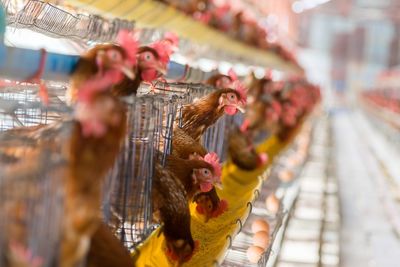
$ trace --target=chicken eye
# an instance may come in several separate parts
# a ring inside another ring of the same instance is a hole
[[[207,169],[203,169],[203,171],[202,171],[204,176],[209,176],[210,175],[210,171]]]
[[[227,96],[230,101],[234,101],[238,99],[237,98],[236,95],[232,93],[228,93],[228,95]]]
[[[148,52],[144,54],[144,59],[145,61],[149,61],[153,59],[151,58],[153,58],[151,53]]]
[[[115,61],[120,61],[122,60],[122,56],[120,52],[116,50],[112,49],[108,51],[107,50],[107,55],[110,60]]]

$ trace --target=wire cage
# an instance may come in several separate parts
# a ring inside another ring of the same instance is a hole
[[[157,123],[158,111],[155,106],[153,97],[144,96],[140,97],[132,97],[127,99],[128,105],[128,133],[121,152],[117,161],[114,167],[109,174],[105,188],[105,198],[103,204],[103,211],[105,220],[119,239],[121,240],[128,249],[132,250],[148,236],[153,231],[152,210],[152,179],[156,154],[155,147],[155,134],[157,131]]]
[[[154,105],[157,111],[157,115],[156,122],[157,126],[155,136],[155,146],[159,162],[163,165],[165,165],[166,157],[168,155],[172,152],[172,138],[174,123],[177,116],[178,111],[182,105],[182,101],[186,98],[183,94],[179,95],[179,92],[175,93],[170,92],[161,87],[145,85],[142,85],[139,90],[139,94],[142,95],[152,96],[154,100]]]
[[[235,126],[239,126],[243,123],[244,117],[242,113],[238,113],[233,116],[229,116],[225,115],[218,120],[216,124],[207,129],[203,136],[202,142],[208,151],[212,151],[216,153],[222,161],[226,160],[227,153],[228,147],[228,142],[224,141],[228,138],[230,132]]]
[[[39,163],[34,167],[26,167],[33,158],[21,159],[21,163],[11,163],[6,161],[3,154],[0,165],[0,267],[17,266],[34,266],[49,267],[56,266],[59,258],[64,214],[63,210],[64,186],[63,175],[59,174],[58,166],[63,163],[62,159],[43,149],[34,161]],[[0,148],[8,141],[0,139]]]
[[[201,84],[179,83],[170,83],[158,81],[153,85],[146,85],[141,87],[140,92],[142,94],[148,94],[156,96],[157,101],[155,103],[158,109],[163,111],[159,113],[159,123],[160,129],[159,134],[156,134],[157,144],[157,149],[160,153],[162,165],[163,163],[164,165],[166,156],[171,153],[172,145],[172,138],[174,123],[181,125],[182,110],[182,106],[193,102],[197,98],[201,97],[210,92],[210,88]]]
[[[35,266],[48,267],[55,266],[58,260],[63,218],[63,198],[64,194],[63,177],[58,168],[64,162],[62,158],[52,152],[44,146],[37,150],[35,155],[28,147],[38,140],[31,139],[10,130],[15,128],[26,127],[48,124],[52,122],[71,115],[71,109],[64,104],[63,97],[65,93],[65,85],[57,83],[48,84],[49,102],[47,106],[43,105],[38,94],[38,85],[7,83],[0,88],[0,230],[0,267],[13,266],[21,266],[14,261],[21,261],[22,266]],[[19,147],[29,154],[20,157]],[[68,126],[64,131],[69,131]]]
[[[211,92],[212,92],[213,88],[209,86],[203,84],[197,83],[171,82],[172,83],[162,81],[157,81],[150,86],[148,85],[142,87],[142,93],[146,92],[158,95],[169,96],[175,95],[180,97],[182,100],[182,104],[189,104],[196,100],[196,99],[201,97]]]
[[[59,38],[71,38],[80,41],[84,40],[103,41],[109,41],[114,40],[120,30],[125,29],[132,30],[134,27],[134,23],[126,20],[117,19],[109,20],[96,15],[87,15],[77,13],[73,10],[62,9],[49,3],[36,0],[23,1],[13,0],[1,0],[2,3],[5,8],[7,15],[7,24],[16,28],[28,28],[52,37]]]
[[[179,97],[180,101],[180,105],[178,106],[177,121],[178,125],[180,125],[181,113],[183,105],[190,104],[202,97],[212,92],[214,88],[203,84],[195,83],[183,83],[179,82],[173,83],[169,83],[158,81],[153,85],[142,88],[142,92],[151,92],[156,95],[169,96],[175,95]],[[207,129],[203,137],[202,143],[208,151],[212,151],[218,154],[218,155],[223,161],[226,157],[227,145],[224,141],[229,131],[232,127],[233,123],[240,125],[243,120],[243,116],[238,114],[234,116],[224,116],[218,120],[216,124]]]
[[[159,96],[154,97],[154,104],[157,111],[157,115],[156,122],[157,126],[155,136],[155,142],[157,154],[159,156],[159,160],[164,167],[167,155],[171,154],[172,150],[172,139],[174,122],[176,117],[177,111],[180,105],[180,100],[177,95],[173,95],[173,96],[166,98]]]
[[[17,127],[28,126],[33,126],[41,124],[46,124],[58,120],[70,110],[66,105],[63,100],[65,92],[65,87],[62,85],[52,85],[48,86],[49,96],[49,104],[46,106],[43,105],[38,94],[38,85],[16,84],[0,88],[0,131],[3,131]]]

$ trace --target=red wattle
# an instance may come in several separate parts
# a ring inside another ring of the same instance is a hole
[[[149,70],[142,71],[141,76],[142,80],[148,82],[150,82],[156,79],[158,75],[158,72],[157,71],[153,69],[149,69]]]
[[[224,110],[227,115],[235,115],[237,112],[237,108],[233,106],[226,106],[225,105]]]
[[[202,183],[201,182],[200,187],[201,192],[208,192],[212,190],[213,186],[211,183]]]

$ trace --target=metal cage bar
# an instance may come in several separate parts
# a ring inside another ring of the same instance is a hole
[[[105,220],[128,249],[134,249],[136,245],[143,241],[153,231],[152,212],[152,201],[151,196],[152,180],[154,165],[154,160],[156,155],[154,142],[155,142],[154,134],[157,128],[157,110],[154,105],[153,98],[144,96],[142,97],[133,97],[128,99],[128,133],[121,152],[117,161],[113,169],[109,174],[108,181],[109,188],[105,198],[103,208]]]
[[[133,30],[134,26],[134,22],[118,19],[109,20],[95,15],[86,15],[62,9],[49,3],[36,0],[30,0],[21,8],[19,1],[2,0],[2,3],[6,10],[7,14],[7,24],[16,28],[28,28],[52,37],[59,38],[70,38],[79,41],[88,41],[88,40],[105,42],[114,40],[120,30],[123,29]]]
[[[33,126],[41,124],[46,124],[60,119],[64,115],[71,111],[65,104],[62,99],[65,92],[65,87],[60,85],[48,87],[49,93],[49,105],[45,106],[42,104],[38,94],[38,86],[36,85],[16,84],[18,85],[12,85],[0,88],[0,131],[11,129],[16,127],[29,126]]]

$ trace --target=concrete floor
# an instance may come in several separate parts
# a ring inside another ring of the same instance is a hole
[[[394,232],[395,227],[392,219],[393,211],[386,208],[388,202],[385,185],[387,176],[376,158],[376,154],[369,144],[371,136],[368,132],[377,131],[369,123],[361,113],[344,109],[334,112],[331,121],[334,146],[334,158],[336,166],[336,175],[338,179],[342,218],[341,227],[341,266],[346,267],[400,267],[400,240]]]

